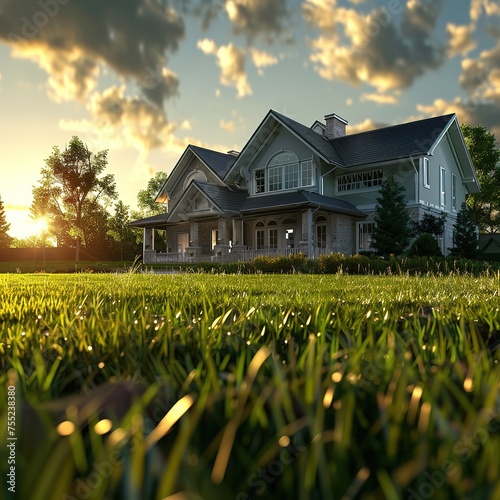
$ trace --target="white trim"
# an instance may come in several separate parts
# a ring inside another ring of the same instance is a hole
[[[456,120],[457,118],[455,114],[454,113],[452,117],[446,126],[443,129],[429,150],[427,154],[431,156],[432,156],[434,151],[442,139],[446,134],[451,126]]]

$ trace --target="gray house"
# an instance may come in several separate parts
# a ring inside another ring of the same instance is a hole
[[[413,220],[418,220],[427,210],[435,215],[447,214],[446,226],[439,242],[444,254],[452,244],[452,231],[457,212],[468,194],[479,191],[479,184],[455,114],[450,114],[346,136],[347,121],[335,114],[326,115],[324,123],[317,121],[309,128],[271,109],[240,152],[222,153],[191,145],[187,147],[158,194],[156,202],[167,204],[166,213],[133,222],[129,225],[144,228],[143,258],[146,263],[183,261],[244,260],[260,255],[284,255],[301,252],[312,257],[325,253],[340,252],[348,255],[370,249],[374,213],[379,187],[389,171],[406,188],[407,206]],[[155,229],[166,230],[167,253],[156,252],[154,244]]]

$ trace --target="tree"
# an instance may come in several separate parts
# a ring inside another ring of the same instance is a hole
[[[380,253],[386,255],[392,254],[399,255],[405,250],[409,243],[411,235],[410,217],[406,207],[405,188],[396,181],[392,173],[388,173],[381,186],[374,217],[375,225],[372,237],[372,247]]]
[[[481,233],[493,233],[500,232],[500,150],[496,146],[496,140],[494,134],[488,132],[483,125],[471,126],[462,124],[461,129],[480,183],[481,192],[470,194],[467,200],[473,220]]]
[[[417,235],[422,234],[430,234],[436,237],[440,236],[443,233],[447,216],[444,212],[439,216],[432,215],[430,212],[425,212],[422,217],[422,219],[417,222],[412,223],[413,226]]]
[[[457,216],[457,220],[454,226],[453,239],[453,248],[449,249],[452,255],[454,256],[472,259],[477,257],[478,251],[477,227],[473,218],[473,214],[467,203],[463,202]]]
[[[62,153],[57,146],[53,148],[51,156],[45,161],[46,165],[41,171],[40,186],[32,188],[34,198],[31,209],[32,217],[37,218],[43,216],[49,220],[50,231],[58,238],[58,244],[69,237],[75,242],[75,260],[79,262],[80,254],[80,245],[85,243],[90,234],[89,226],[85,224],[103,204],[108,205],[112,200],[118,198],[113,174],[102,175],[107,165],[107,150],[96,153],[89,152],[87,146],[75,135]]]
[[[168,175],[166,172],[160,171],[155,173],[155,174],[148,182],[147,188],[139,191],[137,197],[137,204],[141,212],[141,217],[147,217],[161,214],[166,212],[165,206],[156,202],[155,200]]]
[[[12,237],[8,233],[10,227],[10,223],[7,223],[5,211],[3,202],[0,196],[0,248],[8,248],[12,241]]]
[[[108,234],[119,246],[120,256],[120,260],[124,261],[124,251],[134,252],[133,257],[139,250],[133,230],[127,226],[128,222],[130,221],[129,212],[129,207],[125,205],[122,201],[118,201],[115,206],[115,214],[110,218],[109,225]]]
[[[139,219],[166,213],[166,208],[164,204],[157,203],[155,200],[160,190],[164,184],[168,176],[167,172],[159,171],[148,181],[147,188],[139,191],[137,195],[137,204],[140,211],[132,212],[132,217],[135,219]],[[157,250],[162,251],[166,251],[167,247],[166,242],[166,231],[155,230],[155,245]],[[142,233],[137,229],[132,230],[136,236],[137,243],[142,241]]]

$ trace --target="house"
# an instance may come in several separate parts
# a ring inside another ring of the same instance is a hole
[[[158,194],[157,202],[167,204],[167,213],[133,222],[129,225],[144,229],[144,263],[177,261],[244,260],[260,255],[279,255],[301,252],[311,257],[324,253],[339,252],[349,255],[369,250],[378,190],[385,176],[390,171],[406,189],[407,207],[413,220],[418,220],[427,210],[436,215],[445,213],[447,217],[444,231],[438,241],[444,254],[452,245],[452,234],[457,212],[468,194],[479,191],[479,184],[455,114],[450,114],[346,136],[347,121],[334,113],[326,115],[323,123],[318,121],[309,127],[271,109],[240,152],[221,153],[193,145],[187,147]],[[167,253],[155,252],[154,240],[155,229],[166,230]]]

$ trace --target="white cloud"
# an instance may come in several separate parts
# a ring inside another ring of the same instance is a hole
[[[231,43],[225,45],[217,46],[211,39],[204,39],[197,42],[197,47],[206,54],[214,55],[217,60],[217,64],[221,70],[220,83],[226,86],[230,86],[236,88],[238,98],[244,97],[252,94],[252,89],[247,79],[247,75],[245,69],[245,51],[235,46]]]
[[[352,8],[339,7],[336,0],[307,0],[302,4],[303,16],[309,24],[320,32],[319,36],[311,42],[310,60],[314,63],[316,71],[325,79],[339,79],[355,85],[366,83],[381,92],[393,89],[403,89],[411,86],[416,79],[430,69],[437,69],[444,63],[446,55],[445,46],[439,43],[434,33],[437,19],[441,12],[443,0],[410,0],[404,5],[393,2],[364,14]]]
[[[453,56],[459,54],[463,56],[475,48],[477,44],[473,37],[474,28],[472,26],[464,25],[456,25],[452,23],[448,23],[446,26],[446,30],[449,37],[448,46],[449,55]]]
[[[220,127],[224,130],[228,132],[234,132],[236,128],[236,125],[234,121],[230,120],[231,121],[226,121],[222,119],[221,119],[220,123]]]
[[[250,50],[250,55],[253,63],[258,70],[259,75],[263,76],[263,68],[278,64],[278,58],[266,51],[252,48]]]
[[[360,97],[360,102],[373,102],[379,104],[397,104],[398,100],[397,96],[391,95],[382,94],[368,93],[363,93]]]

